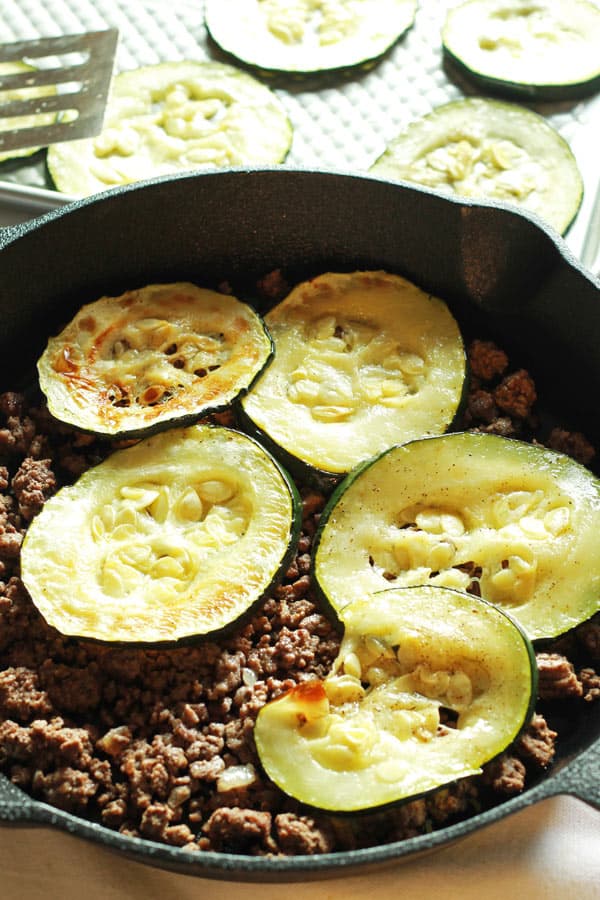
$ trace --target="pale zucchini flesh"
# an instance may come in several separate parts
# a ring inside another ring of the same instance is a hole
[[[325,598],[343,620],[346,606],[364,594],[395,585],[433,584],[476,593],[510,613],[533,640],[561,635],[600,610],[600,558],[597,551],[597,536],[600,529],[600,481],[588,470],[563,454],[516,440],[487,434],[454,433],[393,448],[348,477],[339,487],[322,515],[314,559],[314,576]]]
[[[205,11],[206,26],[213,40],[225,51],[242,62],[265,71],[308,74],[369,64],[384,54],[414,22],[417,6],[416,0],[297,0],[293,4],[282,0],[207,0]]]
[[[49,409],[55,417],[79,428],[107,436],[140,434],[198,418],[203,414],[226,406],[249,386],[272,356],[272,343],[262,320],[248,305],[234,297],[185,282],[148,285],[115,297],[104,297],[83,306],[61,332],[50,339],[38,363],[40,387],[46,396]]]
[[[443,433],[453,421],[462,399],[466,367],[464,347],[459,327],[446,304],[398,275],[377,272],[327,273],[296,286],[289,295],[266,315],[265,321],[275,344],[275,358],[242,401],[243,411],[259,431],[290,458],[308,469],[340,475],[394,443],[420,436]]]
[[[64,634],[114,643],[171,643],[220,631],[249,610],[278,575],[294,545],[298,527],[298,499],[291,481],[263,448],[247,436],[227,428],[199,425],[184,429],[171,429],[115,453],[54,495],[30,525],[22,547],[22,580],[46,622]]]
[[[75,196],[87,196],[111,187],[184,171],[216,169],[250,164],[261,165],[277,164],[286,157],[292,143],[292,127],[285,108],[275,93],[247,73],[220,62],[181,61],[158,64],[119,73],[113,79],[102,132],[97,137],[52,145],[47,152],[47,167],[57,189]]]
[[[308,805],[342,813],[369,810],[420,795],[467,776],[480,774],[482,765],[506,748],[529,720],[536,691],[535,655],[527,638],[514,622],[493,605],[453,590],[426,586],[384,591],[352,602],[345,610],[345,633],[331,673],[325,680],[304,682],[260,710],[255,729],[255,738],[261,761],[271,779],[292,797]]]
[[[442,33],[444,51],[450,60],[460,66],[468,76],[482,84],[488,90],[499,90],[504,93],[559,100],[590,93],[600,87],[600,7],[586,0],[468,0],[449,11]]]
[[[520,105],[482,98],[468,98],[443,105],[412,123],[392,141],[370,169],[373,175],[416,183],[460,197],[506,203],[536,214],[560,233],[565,232],[577,214],[583,198],[583,182],[575,157],[568,144],[544,117]]]

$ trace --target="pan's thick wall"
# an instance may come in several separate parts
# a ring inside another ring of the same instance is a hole
[[[578,387],[585,381],[592,395],[600,384],[600,369],[596,353],[600,340],[599,288],[567,255],[566,246],[533,218],[488,205],[471,205],[447,199],[426,190],[365,177],[281,169],[224,172],[179,177],[118,189],[55,211],[33,224],[6,231],[0,256],[0,314],[2,319],[0,375],[40,353],[47,334],[54,330],[84,301],[153,281],[187,278],[208,285],[224,280],[248,282],[276,267],[301,275],[339,268],[379,267],[400,272],[459,307],[477,326],[481,320],[527,354],[542,377],[584,418],[590,409]]]

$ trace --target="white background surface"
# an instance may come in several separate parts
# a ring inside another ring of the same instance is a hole
[[[36,829],[0,829],[0,897],[4,900],[201,900],[339,900],[393,900],[428,900],[434,898],[469,900],[598,900],[600,896],[600,813],[572,797],[560,797],[542,801],[437,852],[368,874],[305,883],[265,884],[234,883],[180,875],[126,860],[112,852],[58,832]]]

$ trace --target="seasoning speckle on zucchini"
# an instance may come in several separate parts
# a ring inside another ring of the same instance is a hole
[[[417,6],[416,0],[297,0],[293,3],[282,0],[207,0],[205,14],[207,28],[212,38],[222,49],[242,62],[267,72],[282,72],[308,74],[368,65],[383,55],[414,22]]]
[[[481,771],[481,766],[509,746],[532,716],[537,680],[535,657],[529,641],[512,620],[491,604],[450,589],[428,586],[392,589],[356,600],[345,609],[345,631],[338,656],[329,675],[322,681],[306,681],[262,708],[256,721],[255,736],[261,761],[272,780],[293,797],[309,805],[340,813],[370,810],[416,796]]]
[[[278,164],[285,159],[292,143],[292,127],[283,104],[271,90],[248,74],[228,65],[216,62],[181,61],[158,64],[119,73],[113,79],[102,132],[94,138],[59,143],[47,148],[47,166],[56,189],[74,196],[86,196],[114,186],[189,170],[207,170],[251,164],[262,165]]]
[[[233,297],[185,282],[149,285],[116,297],[104,297],[82,307],[68,325],[56,336],[51,338],[38,364],[40,385],[47,398],[50,411],[59,419],[85,430],[109,436],[139,435],[171,425],[189,423],[207,412],[225,407],[249,386],[272,356],[272,343],[261,319],[249,306]]]
[[[513,614],[531,639],[552,638],[571,629],[600,611],[600,563],[597,552],[597,536],[600,525],[600,482],[588,469],[566,456],[549,449],[498,435],[458,432],[394,447],[349,476],[337,489],[323,513],[314,556],[314,575],[326,600],[343,620],[346,606],[366,593],[388,587],[421,584],[439,585],[475,593]]]
[[[467,0],[449,11],[441,34],[445,56],[462,72],[486,91],[543,100],[563,100],[591,94],[600,87],[600,8],[587,0],[539,0],[533,3],[528,0]]]
[[[481,98],[468,98],[443,105],[412,123],[392,141],[370,169],[374,175],[417,183],[462,197],[499,201],[537,214],[560,233],[565,232],[578,212],[583,197],[583,181],[575,158],[568,144],[543,116],[516,104]]]
[[[447,305],[397,274],[374,272],[326,273],[295,287],[264,319],[275,343],[275,359],[242,401],[243,412],[277,454],[281,453],[286,467],[340,475],[394,443],[446,431],[454,419],[462,399],[466,372],[465,352],[459,328]]]
[[[21,562],[23,582],[46,621],[64,634],[117,643],[172,643],[222,630],[248,611],[272,584],[294,548],[298,526],[298,502],[295,488],[274,460],[251,438],[227,428],[199,424],[186,429],[172,429],[117,452],[53,495],[32,523],[23,544]]]

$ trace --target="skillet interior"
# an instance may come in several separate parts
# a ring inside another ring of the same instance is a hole
[[[243,287],[274,268],[282,268],[290,280],[325,271],[379,268],[397,272],[446,299],[462,321],[477,334],[489,334],[520,357],[567,426],[582,429],[592,441],[600,441],[600,423],[593,414],[600,381],[600,288],[570,257],[564,244],[533,218],[496,207],[444,199],[426,190],[353,175],[280,169],[173,177],[115,190],[56,211],[32,223],[6,230],[0,237],[0,385],[14,388],[44,347],[47,338],[86,301],[106,293],[117,293],[148,282],[188,279],[210,287],[224,280]],[[600,704],[594,705],[585,721],[574,726],[563,744],[553,773],[513,800],[438,832],[378,848],[322,856],[268,860],[227,854],[196,854],[123,836],[33,801],[0,777],[0,820],[48,822],[101,842],[139,860],[191,874],[259,881],[334,876],[381,865],[437,847],[552,793],[570,792],[599,805],[600,733]]]

